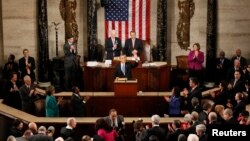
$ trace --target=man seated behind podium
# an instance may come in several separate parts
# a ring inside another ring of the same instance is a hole
[[[130,79],[134,78],[132,76],[131,70],[133,70],[131,69],[138,66],[138,60],[139,59],[135,58],[135,62],[127,62],[127,58],[126,55],[122,55],[119,57],[120,63],[116,66],[115,71],[114,78],[125,78]]]

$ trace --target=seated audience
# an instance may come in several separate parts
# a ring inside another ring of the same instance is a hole
[[[55,91],[55,90],[54,86],[49,86],[47,89],[46,95],[47,93],[46,100],[46,117],[59,117],[59,108],[58,106],[61,101],[63,97],[61,97],[57,100],[59,101],[57,101],[54,95]]]
[[[217,114],[214,112],[210,112],[208,116],[208,121],[207,125],[217,125],[221,124],[217,119]]]
[[[4,65],[3,72],[3,78],[5,79],[9,79],[11,75],[12,72],[14,72],[18,74],[18,64],[19,63],[15,62],[15,55],[11,54],[10,54],[8,58],[8,62]]]
[[[205,102],[207,103],[204,103],[202,107],[203,109],[203,111],[199,113],[199,121],[200,121],[206,124],[207,122],[208,124],[208,115],[212,110],[212,106],[209,102]]]
[[[85,116],[85,105],[87,101],[88,101],[90,97],[88,96],[82,97],[80,94],[80,89],[78,87],[74,86],[72,89],[72,93],[73,92],[71,97],[71,101],[72,113],[74,117],[81,117]]]
[[[71,117],[72,118],[68,118],[67,121],[67,125],[66,127],[62,127],[60,131],[60,136],[65,140],[70,137],[74,139],[75,138],[74,135],[75,137],[74,132],[74,128],[76,128],[77,122],[75,118]]]
[[[164,96],[166,97],[164,97],[167,102],[169,103],[169,107],[168,112],[169,116],[173,117],[177,117],[181,115],[181,110],[180,108],[181,104],[180,89],[178,87],[174,87],[172,90],[172,96],[170,97]]]
[[[159,139],[157,140],[162,141],[166,140],[168,132],[167,134],[166,130],[161,127],[160,126],[160,116],[158,115],[153,115],[151,118],[152,124],[152,128],[147,129],[146,132],[145,137],[143,137],[142,141],[149,141],[150,137],[150,136],[154,135]]]
[[[53,141],[53,138],[49,136],[46,135],[46,128],[44,126],[40,126],[38,129],[38,134],[34,135],[29,138],[29,141]]]

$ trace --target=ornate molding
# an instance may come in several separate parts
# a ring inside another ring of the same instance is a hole
[[[181,49],[183,49],[187,50],[190,44],[190,19],[193,17],[195,9],[195,5],[193,1],[194,0],[178,0],[179,16],[179,21],[177,25],[177,31],[176,33],[177,37],[177,41]]]
[[[75,38],[75,42],[77,43],[79,34],[78,27],[76,20],[76,12],[75,12],[77,5],[76,0],[61,0],[60,3],[59,8],[62,19],[65,21],[65,41],[68,36],[73,36]]]

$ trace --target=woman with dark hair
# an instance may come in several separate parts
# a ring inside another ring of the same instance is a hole
[[[167,102],[169,103],[169,107],[168,112],[169,112],[169,116],[173,117],[180,116],[181,114],[181,108],[180,110],[181,103],[180,92],[181,92],[179,87],[174,87],[172,90],[172,96],[170,97],[166,96],[168,97],[164,97]]]
[[[188,55],[188,61],[189,75],[190,77],[194,77],[198,78],[199,82],[202,82],[203,70],[204,54],[201,50],[200,52],[200,44],[198,43],[194,43],[193,45],[193,49]]]
[[[57,101],[54,95],[55,91],[55,90],[54,86],[49,86],[47,89],[46,95],[47,93],[46,100],[46,117],[58,117],[59,115],[59,109],[58,105],[61,101],[63,97],[61,97],[57,100],[59,101]]]
[[[227,83],[227,82],[223,80],[224,81],[221,81],[219,85],[220,89],[218,92],[215,92],[211,93],[211,95],[214,100],[214,106],[218,105],[222,105],[226,107],[226,105],[228,101],[228,100],[230,97],[229,93],[227,89],[228,84]]]
[[[23,134],[23,121],[19,119],[15,119],[12,125],[10,130],[9,135],[13,135],[15,137],[21,137]]]
[[[118,136],[117,132],[115,131],[105,119],[101,118],[97,119],[96,123],[95,128],[97,132],[97,135],[101,137],[104,141],[115,141]]]

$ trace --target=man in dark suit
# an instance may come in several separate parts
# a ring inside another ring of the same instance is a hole
[[[128,56],[139,56],[140,58],[140,54],[141,54],[143,50],[142,43],[141,39],[136,38],[136,35],[134,31],[131,31],[130,34],[131,38],[130,38],[125,41],[124,52],[122,52]]]
[[[110,37],[106,39],[105,43],[106,59],[111,60],[114,58],[112,57],[120,56],[121,49],[122,49],[121,45],[121,41],[120,38],[116,37],[116,31],[114,30],[112,30],[110,34],[111,35]]]
[[[62,127],[60,131],[60,135],[65,141],[67,138],[71,138],[75,139],[74,130],[72,129],[76,128],[77,123],[75,118],[68,118],[67,121],[67,125],[66,127]]]
[[[227,76],[227,81],[231,81],[234,77],[234,75],[235,71],[239,71],[241,75],[242,78],[240,79],[244,79],[244,73],[242,68],[241,67],[240,61],[237,59],[236,60],[235,58],[233,67],[229,68]]]
[[[245,69],[247,66],[247,62],[246,57],[245,59],[242,55],[241,57],[241,50],[239,49],[236,50],[236,54],[233,58],[232,56],[232,61],[233,63],[235,59],[239,60],[240,61],[240,65],[242,69]]]
[[[65,56],[64,60],[65,76],[65,89],[67,90],[71,90],[72,86],[76,85],[75,84],[76,78],[75,79],[76,75],[76,54],[77,54],[76,50],[76,46],[74,44],[74,40],[73,36],[69,36],[67,39],[67,41],[64,45],[64,52]]]
[[[36,93],[35,92],[35,88],[33,84],[31,83],[31,79],[29,75],[26,75],[24,78],[24,82],[25,84],[19,89],[20,93],[20,95],[22,103],[22,111],[32,114],[33,114],[34,108],[33,110],[34,106],[34,101],[36,97],[35,98]]]
[[[167,139],[169,141],[177,141],[178,139],[178,137],[181,133],[182,135],[182,132],[180,128],[181,128],[181,121],[179,120],[174,120],[171,127],[171,124],[168,124],[168,129],[169,133]]]
[[[191,101],[193,97],[197,97],[199,101],[199,104],[201,104],[202,94],[201,96],[201,91],[199,87],[199,83],[197,78],[193,77],[192,76],[189,80],[189,84],[190,88],[189,90],[185,89],[184,90],[183,92],[184,98],[187,103],[187,107],[189,111],[193,111],[193,107],[192,106]]]
[[[226,80],[228,70],[232,65],[231,61],[229,59],[225,58],[225,53],[226,52],[222,51],[219,53],[219,57],[216,60],[216,81],[217,83],[223,80]]]
[[[109,116],[103,118],[112,126],[110,127],[112,127],[116,130],[119,136],[117,140],[120,141],[124,141],[125,129],[124,117],[122,115],[118,115],[116,109],[110,109],[109,114]]]
[[[127,58],[126,55],[122,55],[118,58],[120,58],[120,64],[117,65],[115,69],[115,70],[114,78],[125,78],[130,79],[134,78],[132,76],[131,69],[135,67],[137,67],[138,63],[137,57],[136,59],[135,57],[135,62],[126,62]]]
[[[235,97],[236,93],[245,91],[245,84],[241,77],[240,71],[235,71],[234,74],[234,79],[231,80],[228,86],[229,92],[230,92],[230,96],[231,104],[236,105]]]
[[[36,81],[35,80],[35,74],[34,70],[36,67],[35,65],[35,61],[33,57],[29,56],[29,51],[28,49],[24,49],[23,52],[24,57],[20,58],[19,61],[19,69],[21,73],[21,77],[23,80],[24,76],[29,75],[31,78],[32,82]]]
[[[83,117],[85,114],[84,110],[85,111],[84,107],[85,109],[85,104],[89,98],[88,96],[84,97],[85,98],[81,97],[80,93],[80,89],[77,87],[73,87],[72,90],[73,94],[72,92],[71,101],[71,105],[74,118],[75,117]]]
[[[153,115],[151,118],[152,124],[152,128],[147,129],[145,135],[142,139],[142,141],[149,141],[150,136],[154,135],[155,136],[156,136],[159,141],[165,141],[167,136],[167,131],[166,133],[165,129],[161,128],[160,125],[160,116],[158,115]]]

